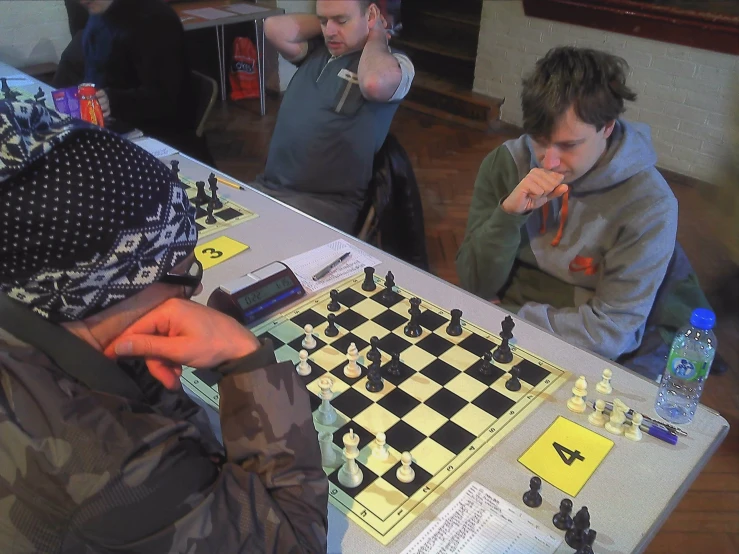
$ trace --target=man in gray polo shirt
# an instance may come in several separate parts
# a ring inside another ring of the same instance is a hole
[[[407,94],[414,76],[414,67],[406,56],[390,49],[384,19],[377,5],[367,0],[317,0],[316,15],[301,14],[271,17],[265,23],[266,36],[282,55],[299,68],[284,95],[273,136],[264,173],[258,177],[254,187],[328,224],[347,232],[353,232],[372,174],[373,158],[383,144],[399,102]]]

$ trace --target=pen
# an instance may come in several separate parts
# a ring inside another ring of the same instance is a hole
[[[334,269],[342,262],[349,257],[350,253],[349,251],[341,256],[336,260],[329,265],[324,268],[313,276],[312,278],[315,282],[323,278],[330,272]]]
[[[647,423],[645,415],[643,421],[639,428],[651,436],[673,445],[677,445],[678,439],[677,434],[665,428],[658,425]],[[603,413],[606,414],[610,414],[612,410],[612,405],[609,410],[607,406]],[[595,407],[595,401],[587,404],[594,409]],[[631,422],[631,416],[630,414],[627,416]]]
[[[660,427],[672,433],[677,435],[688,436],[688,433],[681,429],[660,421],[655,420],[643,414],[643,421],[651,425],[655,426]],[[612,402],[606,401],[606,409],[610,411],[614,408]],[[630,409],[625,415],[630,419],[634,415],[634,410]],[[594,402],[591,407],[595,408],[594,407]]]

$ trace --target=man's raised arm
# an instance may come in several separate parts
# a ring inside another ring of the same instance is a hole
[[[275,47],[282,56],[291,63],[296,63],[302,61],[308,53],[308,41],[321,34],[321,26],[317,16],[309,14],[295,14],[293,15],[283,15],[270,17],[265,20],[264,27],[266,37]]]

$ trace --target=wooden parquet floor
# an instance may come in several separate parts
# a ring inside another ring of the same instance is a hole
[[[474,183],[480,163],[488,153],[511,136],[488,133],[450,123],[400,107],[391,128],[411,157],[423,199],[427,242],[432,273],[452,283],[458,283],[453,259],[463,236]],[[730,554],[739,552],[739,348],[739,316],[720,322],[717,331],[720,351],[733,368],[726,374],[709,378],[702,402],[722,414],[732,427],[729,435],[648,548],[648,554]],[[279,102],[269,98],[267,116],[260,118],[254,102],[237,105],[217,106],[209,124],[208,140],[219,169],[243,181],[251,180],[263,168]],[[697,270],[705,289],[712,289],[727,269],[725,251],[717,237],[709,236],[705,223],[715,217],[715,212],[694,188],[674,182],[670,183],[680,203],[680,219],[679,238]],[[639,517],[638,506],[634,506],[634,517]],[[624,468],[624,479],[628,479],[628,468]],[[593,514],[595,518],[608,516]]]

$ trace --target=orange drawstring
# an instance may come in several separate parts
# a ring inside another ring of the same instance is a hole
[[[540,234],[543,235],[546,233],[546,228],[549,212],[549,203],[545,203],[542,207],[542,212],[541,217],[542,219],[540,229]]]
[[[562,205],[560,213],[560,222],[558,231],[554,239],[552,240],[551,245],[557,247],[561,241],[568,215],[568,211],[569,189],[563,194],[562,199]]]

